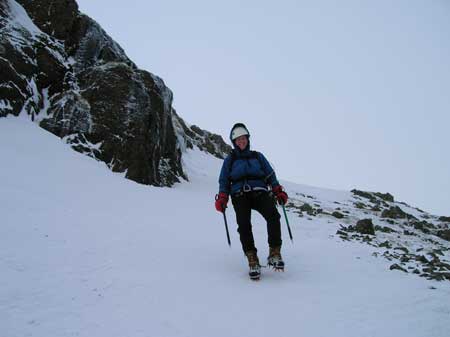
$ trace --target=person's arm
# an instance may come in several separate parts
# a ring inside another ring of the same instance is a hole
[[[275,172],[272,167],[268,161],[262,153],[258,152],[263,171],[266,175],[265,179],[267,184],[271,185],[273,187],[272,188],[277,186],[280,185],[276,176]]]
[[[229,163],[231,159],[231,155],[228,155],[225,159],[222,166],[219,178],[219,193],[224,193],[228,195],[230,194],[230,183],[229,174],[230,176],[229,167]]]
[[[260,152],[259,154],[262,162],[263,168],[264,171],[268,173],[266,177],[266,183],[271,185],[272,189],[272,191],[274,194],[279,203],[283,205],[287,203],[288,197],[287,193],[284,190],[283,186],[281,186],[277,179],[276,175],[273,169],[270,164],[264,156]]]
[[[215,204],[216,210],[223,213],[226,209],[229,198],[230,191],[229,166],[230,156],[225,158],[223,163],[219,177],[219,192],[215,198]]]

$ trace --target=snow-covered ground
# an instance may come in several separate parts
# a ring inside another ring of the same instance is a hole
[[[39,337],[81,336],[85,337],[214,336],[336,336],[351,337],[372,336],[443,337],[449,335],[450,312],[450,283],[432,281],[398,271],[388,271],[385,260],[372,257],[373,247],[354,242],[344,242],[335,236],[337,224],[320,217],[309,219],[289,213],[295,243],[289,242],[284,220],[282,224],[284,239],[283,254],[287,265],[285,274],[264,269],[261,281],[253,282],[248,279],[246,262],[239,243],[233,209],[227,211],[233,248],[228,248],[222,216],[214,210],[213,203],[221,161],[199,151],[189,151],[183,158],[192,181],[178,184],[173,188],[159,188],[140,185],[111,172],[104,164],[75,152],[57,138],[27,120],[20,118],[2,118],[0,122],[0,337],[34,336]],[[290,195],[314,193],[323,203],[350,198],[350,192],[333,191],[286,183]],[[253,214],[254,231],[260,257],[264,260],[268,250],[264,220],[257,214]]]

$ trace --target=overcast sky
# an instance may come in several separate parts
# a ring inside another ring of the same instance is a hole
[[[80,10],[95,19],[123,47],[130,58],[140,67],[160,76],[174,93],[174,107],[187,122],[221,135],[228,140],[229,129],[236,122],[243,122],[249,127],[253,148],[264,153],[273,164],[280,178],[304,184],[347,190],[354,188],[391,193],[399,200],[439,215],[450,215],[450,1],[443,0],[315,1],[196,1],[78,0]]]

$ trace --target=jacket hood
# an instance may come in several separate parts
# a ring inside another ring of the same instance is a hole
[[[230,131],[229,137],[234,149],[238,152],[244,152],[249,150],[250,148],[250,134],[245,124],[241,123],[238,123],[234,124]],[[232,134],[234,129],[239,128],[237,127],[245,128],[243,129],[247,130],[248,136],[247,134],[248,143],[247,147],[243,150],[241,151],[240,149],[235,143],[232,138]]]

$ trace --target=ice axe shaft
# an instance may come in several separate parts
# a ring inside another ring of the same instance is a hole
[[[230,237],[228,227],[227,220],[225,212],[225,211],[224,209],[223,214],[225,226],[227,237],[228,244],[231,248],[231,244]]]
[[[293,238],[291,230],[288,219],[284,204],[281,204],[284,214],[288,230],[291,241],[293,242]]]

